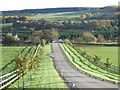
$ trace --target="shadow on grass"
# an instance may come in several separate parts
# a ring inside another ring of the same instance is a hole
[[[96,70],[96,69],[93,68],[88,65],[82,61],[78,55],[77,55],[67,46],[70,51],[76,56],[78,57],[83,64],[90,68],[93,69],[91,70],[87,69],[83,67],[83,66],[76,62],[74,58],[69,51],[68,52],[64,45],[63,44],[64,51],[65,50],[71,57],[73,62],[77,65],[83,69],[88,71],[93,72],[93,71],[92,70]],[[119,79],[115,79],[109,76],[105,75],[103,75],[109,78],[114,80],[118,80]],[[99,71],[100,73],[98,74],[108,74],[110,73],[106,73]],[[115,75],[110,75],[113,76]]]

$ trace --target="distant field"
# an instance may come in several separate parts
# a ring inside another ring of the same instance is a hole
[[[68,88],[67,87],[66,85],[59,75],[54,66],[54,64],[52,58],[51,59],[48,55],[47,57],[47,54],[51,53],[51,48],[50,43],[49,45],[45,45],[44,50],[43,60],[41,61],[40,65],[41,66],[36,69],[34,69],[30,71],[25,75],[23,76],[24,80],[24,87],[27,88],[43,88],[43,90],[46,88],[52,90],[49,88],[58,88],[58,89],[59,90],[59,88]],[[23,88],[23,82],[22,77],[13,84],[18,87]],[[9,88],[14,88],[11,84],[11,87]]]
[[[58,13],[54,13],[42,14],[38,14],[34,16],[33,15],[33,19],[39,20],[40,19],[45,19],[58,20],[62,21],[63,20],[79,20],[75,18],[77,18],[81,16],[79,15],[84,14],[90,11],[85,11],[87,12],[83,11],[85,12],[81,11],[76,11],[78,12],[68,12]]]
[[[57,16],[75,16],[80,15],[91,12],[88,10],[86,11],[78,11],[66,13],[62,13]]]
[[[118,66],[118,47],[116,46],[84,46],[79,48],[81,48],[81,49],[85,51],[90,55],[94,56],[95,55],[100,56],[103,62],[105,62],[107,58],[110,58],[110,63],[111,61],[112,65]]]
[[[13,23],[6,23],[4,24],[0,24],[0,28],[5,28],[11,26],[12,26]]]

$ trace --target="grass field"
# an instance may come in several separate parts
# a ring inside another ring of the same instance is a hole
[[[93,46],[90,45],[81,47],[80,46],[81,50],[82,50],[86,51],[89,55],[93,56],[96,55],[102,58],[101,59],[104,63],[108,57],[109,59],[110,57],[110,63],[111,61],[112,65],[118,66],[118,47],[116,46]]]
[[[7,27],[12,26],[13,23],[6,23],[4,24],[0,24],[0,28],[4,28]]]
[[[72,21],[77,20],[79,20],[74,18],[78,17],[80,16],[71,16],[63,15],[63,17],[61,13],[54,13],[56,14],[52,13],[53,14],[49,13],[51,14],[38,14],[34,16],[33,15],[33,19],[38,20],[42,19],[46,19],[55,21],[59,21],[70,20],[74,20]]]
[[[89,74],[98,78],[114,82],[118,82],[118,77],[119,75],[111,73],[103,69],[102,69],[96,65],[90,62],[83,57],[74,49],[70,46],[63,44],[61,44],[61,46],[67,57],[70,62],[77,68],[81,71]]]
[[[41,62],[40,67],[39,67],[36,69],[30,71],[25,75],[23,76],[24,80],[24,88],[67,88],[67,87],[64,83],[64,82],[59,75],[54,67],[53,62],[51,57],[50,59],[50,57],[45,54],[47,54],[51,53],[51,47],[50,45],[46,45],[44,48],[44,52],[43,59]],[[14,86],[18,87],[23,88],[23,81],[21,77],[19,80],[14,83]],[[14,88],[12,85],[10,88]],[[29,79],[31,78],[32,80]]]
[[[2,75],[7,73],[13,70],[14,70],[15,66],[15,62],[12,62],[12,61],[14,58],[18,53],[19,52],[20,52],[25,48],[26,48],[22,53],[21,55],[24,56],[28,51],[31,47],[29,45],[27,48],[24,46],[19,46],[15,47],[0,47],[2,50],[2,56],[0,58],[2,58],[1,62],[3,63],[1,65],[0,63],[0,72],[2,72]],[[4,70],[1,70],[4,66],[5,67]],[[37,48],[35,47],[35,45],[33,49]]]
[[[50,19],[50,20],[55,20],[56,21],[72,20],[72,21],[75,21],[78,20],[78,19],[80,17],[81,14],[84,14],[90,11],[84,11],[84,12],[83,11],[76,11],[76,12],[48,13],[48,14],[37,14],[37,15],[33,16],[33,19],[39,20],[39,19]],[[77,18],[77,19],[76,19]]]
[[[13,62],[11,62],[21,49],[25,47],[1,47],[0,48],[2,48],[2,58],[1,56],[2,61],[1,59],[2,63],[0,66],[0,70],[1,69],[3,68],[1,67],[8,66],[3,70],[2,71],[2,75],[9,72],[13,70],[15,66],[15,63]],[[8,62],[9,63],[12,63],[10,64],[7,66]]]

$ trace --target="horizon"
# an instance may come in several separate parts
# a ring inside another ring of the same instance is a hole
[[[52,1],[48,0],[45,0],[41,2],[38,0],[31,1],[25,0],[27,1],[23,0],[16,2],[16,0],[12,0],[8,1],[7,0],[3,0],[1,6],[0,11],[9,11],[18,10],[33,9],[40,9],[55,8],[67,8],[72,7],[70,8],[75,7],[92,7],[90,8],[94,7],[92,8],[97,7],[95,8],[110,6],[118,6],[118,4],[119,0],[107,0],[103,1],[99,0],[95,1],[97,0],[88,0],[90,1],[84,0],[85,1],[81,0],[75,0],[77,1],[71,0],[63,0],[65,1],[57,0],[50,0]],[[4,5],[4,3],[6,4],[8,5]]]
[[[25,9],[13,10],[3,10],[6,11],[18,11],[23,10],[27,10],[40,9],[54,9],[54,7],[53,8],[37,8]],[[56,8],[103,8],[101,7],[94,7],[90,6],[92,7],[55,7]],[[111,6],[118,6],[116,5],[108,5]],[[109,7],[107,6],[102,6],[105,7]]]

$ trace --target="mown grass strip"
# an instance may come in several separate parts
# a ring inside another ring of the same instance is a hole
[[[104,70],[91,63],[87,60],[81,56],[80,55],[76,50],[69,46],[69,49],[67,45],[64,45],[62,44],[60,45],[68,58],[71,63],[80,70],[93,76],[97,77],[101,79],[103,79],[114,82],[118,82],[118,75],[116,74],[111,73]]]
[[[99,67],[98,69],[98,66],[81,56],[78,52],[76,52],[76,50],[74,51],[74,49],[68,45],[66,45],[68,47],[68,49],[70,49],[70,51],[72,51],[74,55],[76,55],[80,59],[80,62],[82,62],[85,65],[94,70],[99,69],[99,71],[100,73],[103,73],[102,71],[106,71],[107,72],[107,75],[109,73],[111,74],[111,73],[105,70],[103,70],[102,68]],[[112,76],[115,76],[116,77],[116,74],[114,74],[112,73]],[[106,74],[105,72],[104,74]],[[76,52],[76,53],[75,52]]]

